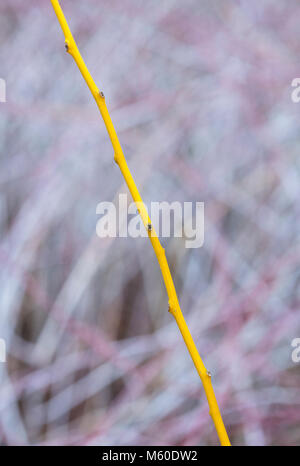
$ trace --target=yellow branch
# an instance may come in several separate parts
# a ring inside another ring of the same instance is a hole
[[[78,49],[58,0],[50,0],[62,29],[65,37],[65,46],[67,51],[74,59],[96,102],[100,111],[110,138],[114,151],[114,159],[120,169],[137,207],[156,255],[161,271],[169,299],[169,311],[174,317],[199,375],[203,384],[209,406],[209,410],[219,437],[222,446],[230,446],[230,442],[221,416],[211,381],[211,374],[206,369],[196,347],[181,311],[173,281],[166,257],[164,248],[161,245],[136,185],[127,164],[117,135],[107,108],[104,95],[97,87]]]

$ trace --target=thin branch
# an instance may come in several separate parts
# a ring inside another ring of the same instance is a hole
[[[65,37],[65,46],[67,51],[74,59],[96,102],[102,116],[114,150],[114,160],[118,165],[129,189],[145,227],[154,250],[160,267],[169,300],[169,311],[174,317],[176,321],[195,366],[203,384],[209,406],[211,416],[215,425],[220,441],[223,446],[229,446],[230,442],[223,422],[212,385],[210,372],[206,370],[205,366],[198,352],[180,308],[179,302],[164,250],[160,243],[155,230],[127,164],[117,135],[107,108],[104,94],[98,89],[79,51],[63,13],[58,0],[50,0],[62,29]]]

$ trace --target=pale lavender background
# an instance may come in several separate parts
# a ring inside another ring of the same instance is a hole
[[[100,89],[104,92],[128,162],[145,201],[204,201],[206,212],[205,243],[202,249],[187,250],[182,239],[163,240],[185,315],[200,352],[213,376],[217,397],[234,445],[296,445],[300,439],[300,365],[291,361],[291,340],[300,336],[299,311],[299,194],[300,105],[291,102],[291,80],[300,76],[300,6],[298,1],[147,0],[61,1],[81,51]],[[22,444],[201,445],[218,443],[208,411],[203,389],[175,324],[167,310],[167,298],[151,246],[146,239],[100,239],[95,235],[97,203],[115,199],[118,193],[127,191],[118,168],[113,162],[113,152],[98,110],[71,57],[65,53],[63,36],[49,1],[2,0],[0,4],[0,75],[7,83],[7,104],[0,104],[0,337],[7,340],[8,362],[0,365],[0,440],[2,444]]]

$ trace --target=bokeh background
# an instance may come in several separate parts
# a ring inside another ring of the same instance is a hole
[[[299,303],[300,255],[299,233],[300,129],[300,104],[291,102],[292,80],[300,75],[300,3],[296,1],[148,0],[62,0],[61,4],[83,56],[99,88],[104,94],[129,165],[145,201],[205,201],[205,243],[201,249],[186,249],[183,238],[162,239],[185,316],[200,353],[212,375],[217,398],[233,445],[294,445],[300,442],[300,364],[293,363],[291,341],[300,335]],[[113,157],[112,148],[97,108],[72,58],[64,52],[64,38],[49,0],[2,0],[0,4],[0,77],[7,81],[7,102],[0,105],[0,335],[7,343],[7,362],[0,364],[0,438],[3,445],[161,445],[214,445],[218,443],[201,384],[172,316],[167,312],[167,297],[151,245],[146,238],[99,239],[96,234],[96,205],[102,201],[112,201],[128,191]]]

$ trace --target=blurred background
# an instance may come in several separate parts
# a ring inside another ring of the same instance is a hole
[[[203,248],[186,250],[184,238],[162,239],[185,317],[200,353],[212,375],[214,388],[233,445],[294,445],[300,442],[300,363],[293,363],[291,341],[300,335],[299,303],[300,257],[299,228],[300,160],[300,104],[291,102],[292,80],[300,75],[300,6],[297,0],[283,1],[155,0],[62,0],[61,4],[81,52],[99,88],[103,91],[131,171],[145,201],[205,201],[205,239]],[[0,363],[0,442],[4,445],[218,445],[203,389],[172,315],[167,312],[167,297],[155,257],[147,238],[98,238],[96,234],[96,205],[102,201],[116,201],[118,194],[127,192],[98,109],[72,58],[65,52],[63,35],[49,0],[2,0],[0,4],[0,77],[6,81],[6,103],[0,103],[0,338],[6,339],[7,363]]]

